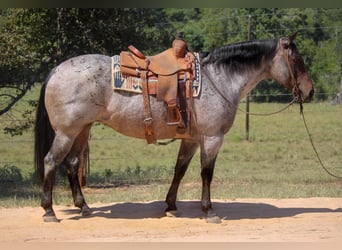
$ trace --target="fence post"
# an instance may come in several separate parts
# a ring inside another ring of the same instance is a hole
[[[248,93],[246,97],[246,118],[245,122],[246,136],[245,138],[248,142],[249,138],[249,100],[250,94]],[[251,37],[250,39],[251,33],[251,15],[248,15],[248,41],[250,41]]]

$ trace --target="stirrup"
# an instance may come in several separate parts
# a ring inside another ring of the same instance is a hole
[[[168,106],[167,109],[167,121],[166,121],[168,126],[170,126],[179,125],[181,122],[181,116],[179,111],[177,107],[175,106],[172,107]]]

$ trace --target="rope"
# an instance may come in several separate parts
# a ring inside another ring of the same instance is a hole
[[[171,139],[165,142],[159,141],[158,141],[154,144],[158,145],[165,146],[177,140],[174,138],[172,139]]]
[[[313,141],[312,137],[309,131],[306,121],[303,110],[303,106],[301,102],[300,105],[300,111],[304,124],[305,128],[309,138],[310,142],[318,160],[320,164],[327,174],[328,174],[333,177],[340,179],[342,179],[342,176],[338,176],[330,172],[323,163],[314,144]]]
[[[258,113],[248,112],[238,107],[238,110],[245,113],[246,114],[257,116],[269,116],[274,115],[280,113],[284,111],[288,108],[293,104],[296,102],[296,98],[293,99],[293,100],[284,107],[277,111],[269,113]]]

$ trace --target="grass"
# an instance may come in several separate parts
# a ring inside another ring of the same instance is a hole
[[[227,135],[217,160],[212,187],[212,199],[253,198],[261,197],[266,198],[324,197],[342,197],[342,181],[327,175],[319,164],[309,142],[299,111],[299,106],[295,105],[282,113],[268,117],[250,116],[250,141],[245,141],[245,113],[238,112],[234,125]],[[92,129],[90,142],[90,160],[91,166],[88,186],[83,190],[88,203],[103,202],[158,200],[164,199],[171,181],[179,145],[179,140],[167,146],[146,145],[146,141],[126,137],[100,124],[95,124]],[[12,165],[19,169],[22,179],[14,181],[0,181],[0,207],[26,206],[24,205],[36,206],[40,204],[40,188],[35,182],[33,177],[33,138],[32,131],[27,131],[22,136],[12,137],[0,133],[0,170]],[[333,106],[327,102],[304,104],[304,110],[308,125],[317,149],[323,161],[331,172],[342,177],[342,119],[342,106]],[[197,152],[184,178],[179,191],[179,199],[201,199],[201,186],[199,156]],[[59,176],[54,195],[54,204],[72,204],[72,198],[65,178]],[[280,109],[285,104],[261,104],[251,103],[251,112],[270,112]],[[0,117],[0,131],[9,117]],[[33,91],[27,98],[38,98],[37,91]],[[24,101],[15,108],[16,110],[24,109]]]

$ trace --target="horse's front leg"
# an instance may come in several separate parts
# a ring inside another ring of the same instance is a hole
[[[166,210],[166,215],[171,216],[177,216],[177,213],[176,200],[179,186],[181,181],[184,176],[189,164],[195,153],[199,145],[198,142],[190,141],[183,139],[179,150],[177,161],[175,168],[174,176],[169,190],[166,198],[166,202],[168,206]]]
[[[211,200],[210,188],[213,176],[216,159],[220,148],[223,142],[223,135],[221,136],[216,136],[210,137],[206,136],[202,136],[201,145],[201,166],[202,188],[202,201],[201,199],[202,210],[206,215],[207,222],[212,223],[220,223],[221,219],[217,216],[213,210]]]

